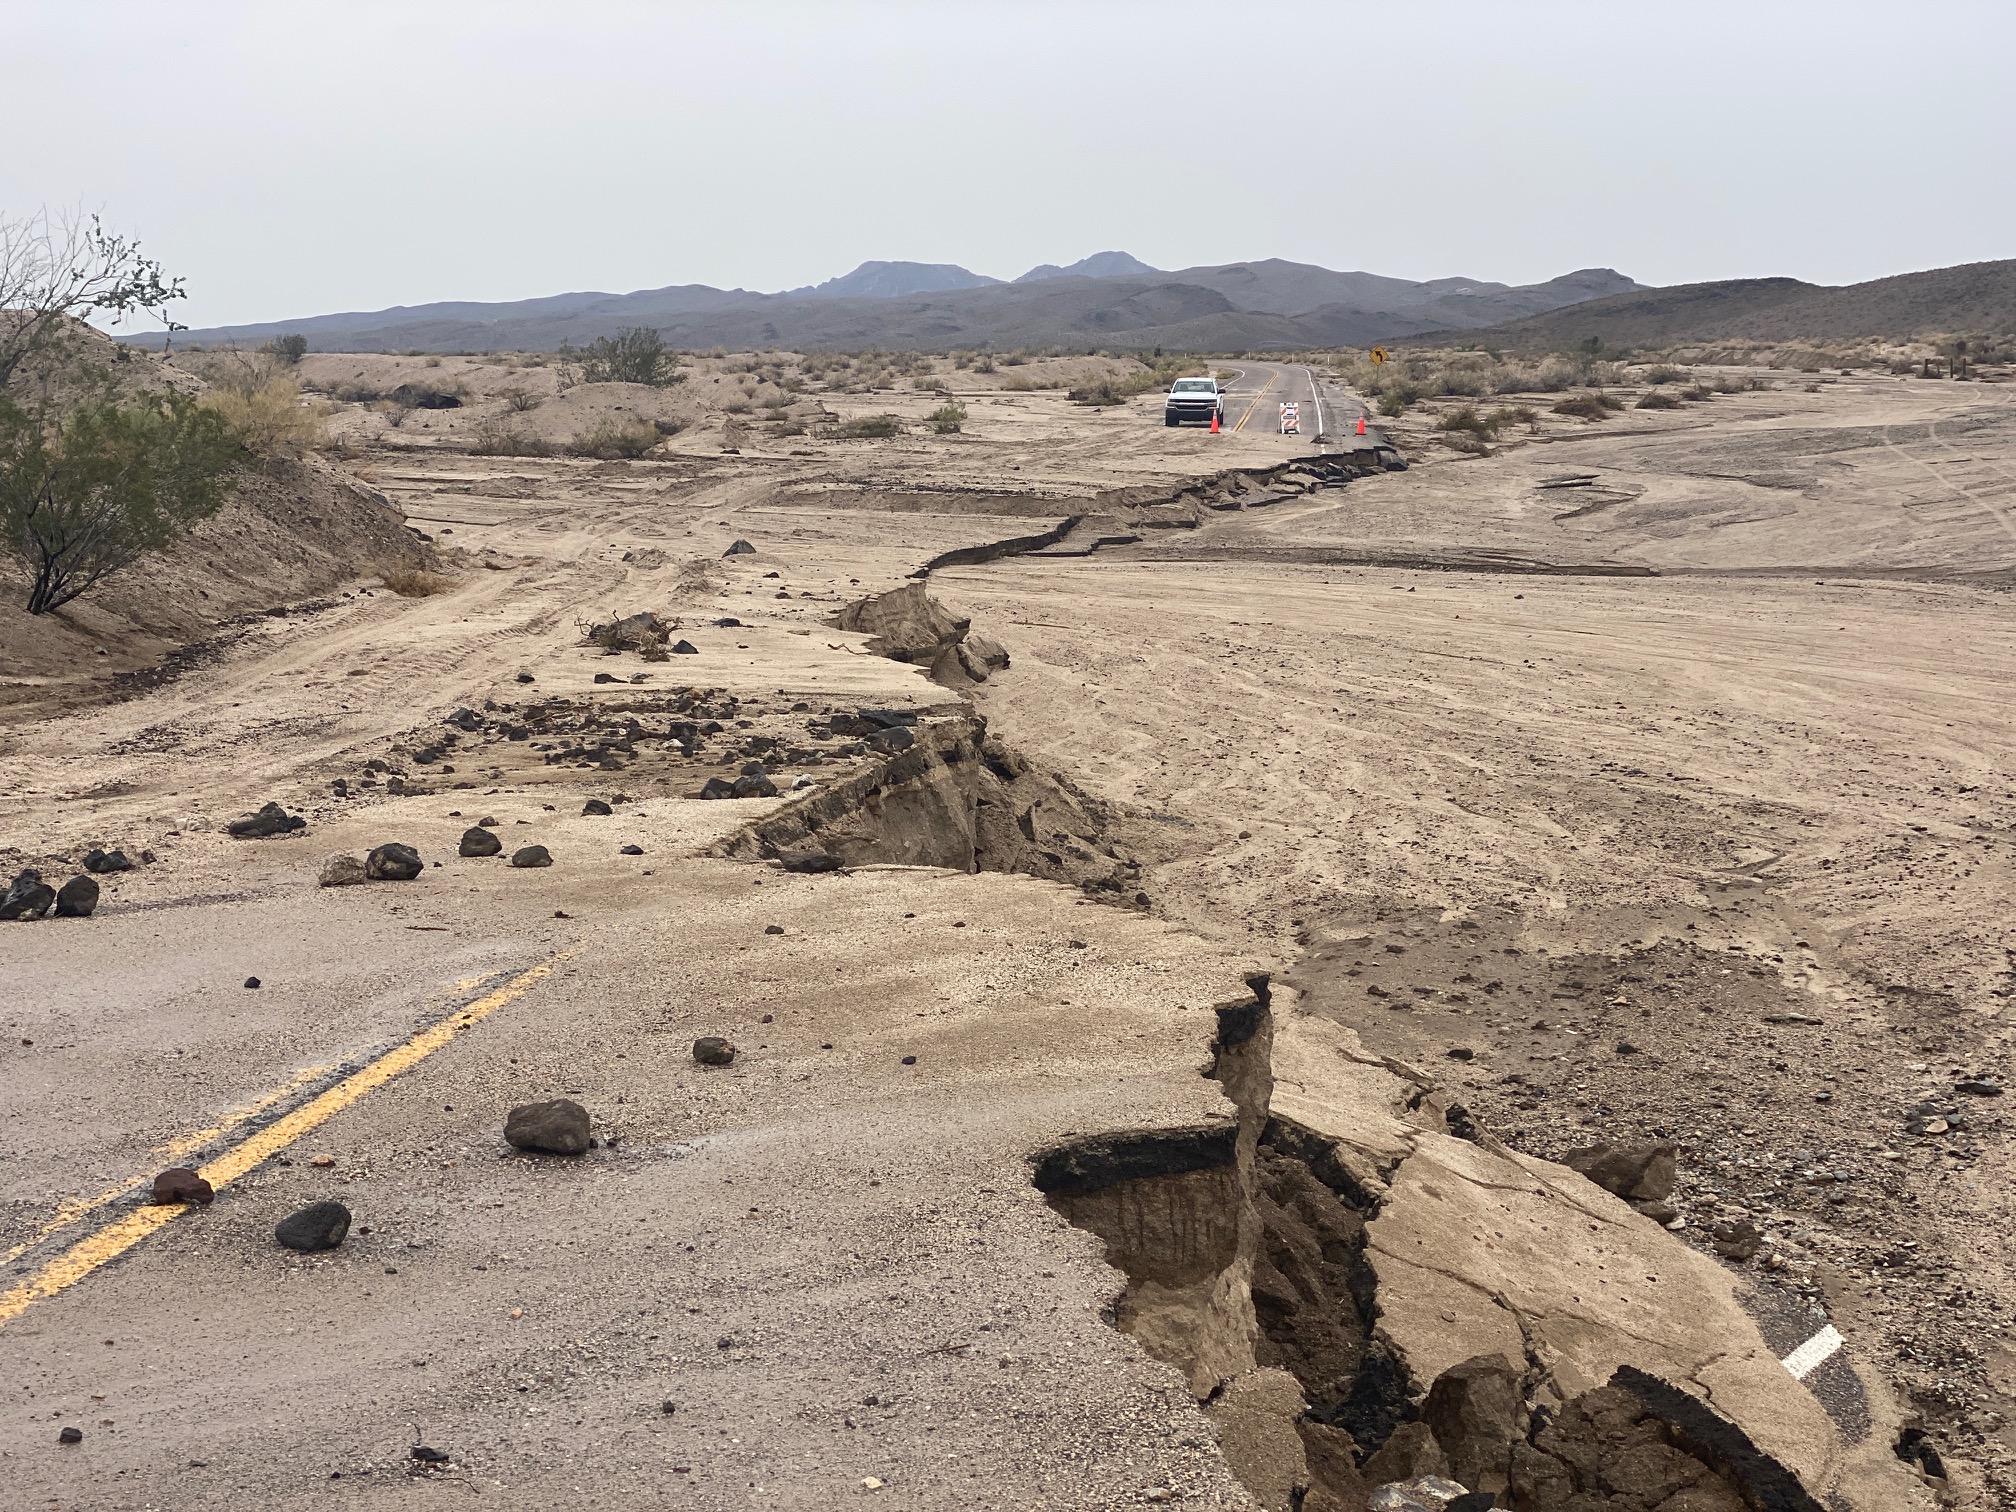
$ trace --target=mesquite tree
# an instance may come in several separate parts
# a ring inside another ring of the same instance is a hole
[[[0,549],[21,562],[31,576],[28,613],[39,615],[66,604],[150,550],[158,549],[222,506],[229,477],[243,450],[224,418],[185,395],[159,391],[128,400],[96,399],[58,412],[26,410],[0,396]]]
[[[170,331],[184,329],[166,316],[166,306],[185,297],[182,279],[168,277],[159,263],[143,254],[136,240],[107,230],[97,216],[45,210],[23,218],[0,215],[0,393],[4,391],[23,362],[57,342],[72,319],[143,312],[159,317]]]

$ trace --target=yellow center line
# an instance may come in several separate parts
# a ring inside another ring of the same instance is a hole
[[[198,1168],[197,1174],[221,1190],[335,1115],[451,1042],[455,1036],[524,994],[577,952],[562,951],[525,971],[483,997],[443,1017],[304,1104]],[[23,1314],[32,1304],[67,1289],[186,1211],[185,1203],[144,1206],[106,1225],[46,1263],[32,1275],[0,1295],[0,1327]],[[283,1088],[243,1112],[246,1117],[286,1095]],[[135,1178],[117,1191],[130,1191],[145,1178]]]
[[[1251,402],[1239,421],[1233,428],[1234,433],[1241,431],[1254,413],[1262,399],[1270,392],[1279,376],[1278,372],[1270,371],[1267,382]]]

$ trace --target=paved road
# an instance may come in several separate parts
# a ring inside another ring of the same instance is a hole
[[[1317,438],[1326,434],[1338,441],[1354,430],[1357,418],[1364,408],[1357,395],[1306,365],[1241,359],[1225,368],[1234,374],[1227,384],[1226,426],[1232,431],[1246,433],[1279,433],[1281,403],[1295,402],[1300,408],[1300,439],[1307,449],[1315,449]]]

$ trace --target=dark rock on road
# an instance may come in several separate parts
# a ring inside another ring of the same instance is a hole
[[[31,868],[20,871],[0,901],[0,920],[38,920],[47,913],[56,900],[56,892],[43,881],[39,872]]]
[[[349,1229],[352,1215],[343,1204],[335,1201],[319,1201],[285,1218],[276,1228],[275,1237],[282,1246],[302,1253],[311,1253],[335,1248],[342,1243]]]
[[[591,798],[585,802],[582,811],[583,816],[609,816],[614,812],[607,801],[597,798]]]
[[[509,865],[515,868],[538,868],[551,866],[553,859],[547,848],[538,844],[532,844],[520,848],[514,852],[510,859]]]
[[[100,886],[91,876],[81,874],[67,881],[56,893],[54,911],[56,917],[86,918],[92,915],[100,899]]]
[[[726,1066],[734,1061],[736,1050],[726,1038],[707,1036],[695,1040],[692,1050],[693,1059],[701,1065],[716,1066]]]
[[[306,820],[297,815],[289,815],[278,802],[268,802],[254,813],[229,822],[226,827],[226,833],[235,838],[261,838],[298,831],[306,828]]]
[[[415,847],[393,841],[374,848],[366,858],[365,871],[368,880],[411,880],[418,877],[425,867]]]
[[[517,1106],[510,1110],[504,1131],[506,1141],[519,1150],[575,1156],[585,1153],[590,1143],[590,1118],[585,1108],[571,1100],[563,1098]]]
[[[82,864],[87,872],[98,874],[121,872],[133,869],[134,863],[120,850],[107,851],[93,848],[82,857]]]
[[[477,858],[498,855],[503,849],[501,840],[485,828],[477,826],[467,829],[461,837],[458,849],[458,855],[465,858]]]

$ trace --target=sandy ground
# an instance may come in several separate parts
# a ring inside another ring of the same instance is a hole
[[[1091,414],[1046,391],[974,393],[963,433],[854,442],[780,436],[730,453],[689,429],[664,458],[626,463],[357,447],[348,463],[435,538],[458,585],[422,600],[371,592],[242,629],[216,659],[133,701],[18,723],[0,745],[3,859],[55,873],[96,843],[158,858],[108,882],[99,917],[9,928],[3,964],[7,1279],[18,1284],[129,1201],[127,1189],[216,1128],[496,998],[449,1043],[110,1263],[0,1322],[6,1473],[47,1506],[553,1505],[827,1506],[860,1495],[902,1506],[1250,1506],[1182,1378],[1104,1322],[1116,1274],[1029,1186],[1029,1156],[1067,1137],[1224,1121],[1233,1110],[1198,1070],[1218,1003],[1261,963],[1377,1051],[1424,1063],[1516,1149],[1549,1156],[1588,1133],[1672,1132],[1684,1142],[1683,1237],[1745,1210],[1771,1234],[1730,1295],[1782,1291],[1798,1319],[1830,1317],[1941,1435],[1963,1498],[1993,1506],[2010,1367],[1995,1318],[2016,1290],[1997,1202],[2009,1175],[1992,1099],[1944,1136],[1905,1133],[1908,1107],[1999,1063],[2011,794],[2003,702],[2011,469],[1999,389],[1849,382],[1550,432],[1491,459],[1442,460],[1073,560],[1010,559],[935,573],[932,588],[1015,658],[973,696],[998,733],[1119,808],[1154,866],[1146,916],[1029,879],[902,868],[803,878],[706,855],[734,826],[787,800],[689,801],[767,732],[807,753],[770,770],[824,785],[860,763],[803,733],[828,709],[944,706],[949,693],[825,623],[845,601],[900,584],[923,561],[1230,467],[1266,468],[1308,448],[1292,438],[1162,431],[1151,398]],[[564,702],[644,726],[622,757],[589,762],[522,740],[414,760],[459,707],[506,722]],[[577,1163],[514,1158],[498,1137],[510,1104],[567,1094],[587,1105],[605,1144]],[[651,665],[593,655],[582,625],[643,608],[677,620],[699,655]],[[1426,570],[1375,565],[1397,549],[1658,567],[1658,578]],[[397,838],[434,863],[418,882],[318,891],[321,856]],[[357,1215],[343,1249],[301,1260],[271,1244],[271,1224],[303,1201],[336,1195]],[[479,815],[555,854],[550,871],[455,857],[455,837]],[[656,734],[689,684],[726,729],[696,758]],[[307,816],[305,836],[233,842],[220,824],[270,798]],[[1594,472],[1623,500],[1572,520],[1539,479]],[[697,1068],[687,1048],[706,1032],[742,1047],[733,1068]],[[821,398],[844,414],[892,407],[872,394]],[[1820,1025],[1763,1023],[1791,1002]]]

